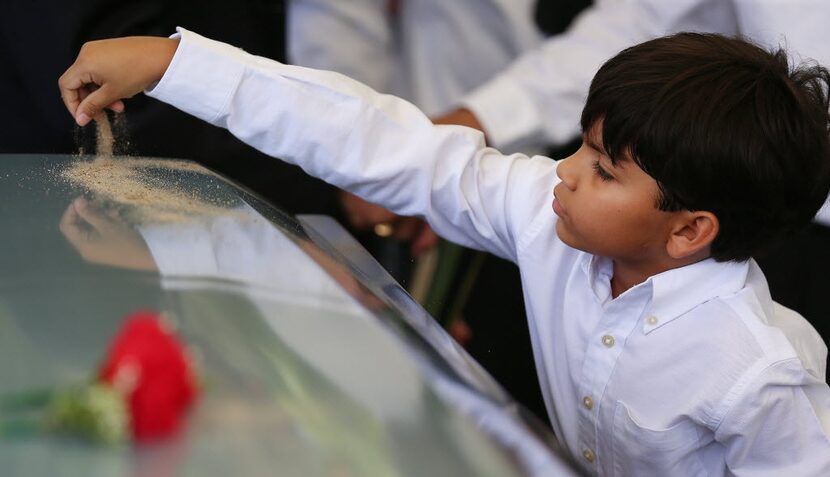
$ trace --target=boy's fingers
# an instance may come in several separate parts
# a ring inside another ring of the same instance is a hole
[[[78,89],[67,89],[61,88],[61,97],[66,107],[72,116],[74,117],[78,106],[82,100]]]
[[[117,113],[122,113],[125,109],[125,105],[122,100],[118,100],[106,106],[106,109],[109,109]],[[79,104],[93,91],[98,87],[93,85],[88,85],[78,90],[80,100]],[[101,116],[95,116],[94,119],[97,119]]]
[[[85,126],[108,106],[113,104],[121,99],[117,95],[113,94],[110,88],[106,84],[88,94],[81,102],[76,109],[75,117],[76,121],[79,126]]]
[[[78,98],[78,105],[80,105],[83,101],[89,95],[92,90],[90,85],[85,85],[77,90]],[[76,110],[71,113],[74,118],[77,114],[77,105]]]
[[[125,108],[125,104],[121,99],[110,104],[110,105],[106,108],[118,113],[124,112]]]
[[[79,94],[81,102],[92,92],[98,89],[98,85],[88,85],[79,90]],[[106,108],[119,113],[125,111],[125,106],[123,101],[120,99],[106,106]],[[98,119],[97,115],[95,119]]]
[[[77,65],[73,65],[60,77],[58,82],[62,100],[72,116],[75,116],[78,107],[84,97],[85,89],[89,82],[84,80],[79,72]]]

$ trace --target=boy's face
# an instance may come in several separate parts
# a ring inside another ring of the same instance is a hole
[[[659,263],[666,257],[666,243],[670,234],[672,213],[659,210],[656,205],[659,192],[657,183],[629,158],[618,160],[614,166],[602,147],[602,125],[599,121],[592,129],[584,134],[581,148],[558,165],[557,174],[562,180],[554,189],[553,211],[559,216],[556,226],[557,233],[561,240],[570,246],[590,253],[628,262]]]

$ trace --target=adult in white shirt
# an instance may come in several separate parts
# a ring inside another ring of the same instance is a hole
[[[287,5],[287,43],[289,62],[298,65],[339,72],[358,80],[380,92],[396,95],[412,102],[431,116],[447,112],[458,98],[480,85],[506,67],[522,53],[540,44],[544,37],[535,24],[533,14],[537,0],[455,0],[450,2],[438,0],[288,0]],[[411,253],[418,255],[432,247],[438,238],[419,221],[399,218],[384,209],[347,194],[342,197],[342,204],[353,228],[364,229],[382,224],[392,226],[385,232],[400,240],[412,240]],[[412,291],[418,297],[424,293],[416,282]]]
[[[540,44],[544,37],[535,24],[533,14],[536,0],[288,0],[288,61],[298,65],[336,71],[356,79],[381,92],[393,94],[410,100],[430,116],[446,112],[459,97],[482,84],[507,66],[522,53]]]

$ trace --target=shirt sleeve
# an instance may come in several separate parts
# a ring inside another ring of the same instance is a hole
[[[251,55],[229,45],[209,40],[181,28],[181,43],[165,75],[148,94],[229,131],[262,152],[301,166],[308,173],[400,214],[425,217],[437,233],[454,242],[517,261],[516,241],[536,215],[547,210],[555,177],[555,163],[544,157],[506,156],[484,146],[481,132],[458,126],[436,126],[413,105],[396,97],[379,94],[362,84],[335,73],[287,65]]]
[[[796,358],[771,365],[743,388],[716,430],[715,439],[726,447],[726,465],[732,475],[805,476],[830,475],[830,390],[826,383],[806,373]]]
[[[727,34],[737,33],[737,27],[731,2],[718,0],[599,0],[575,19],[568,31],[552,38],[518,58],[509,68],[462,99],[461,104],[471,110],[483,126],[492,145],[497,148],[514,150],[534,146],[564,143],[579,134],[579,119],[591,80],[602,63],[623,49],[646,40],[681,30],[715,31]]]
[[[396,72],[396,61],[394,57],[394,41],[390,15],[387,9],[388,0],[289,0],[287,15],[287,44],[289,61],[296,65],[339,72],[364,83],[379,91],[390,92],[393,85]]]

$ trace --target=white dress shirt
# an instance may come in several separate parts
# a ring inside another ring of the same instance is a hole
[[[772,302],[762,274],[755,263],[719,263],[709,260],[656,275],[612,300],[610,287],[611,261],[573,249],[558,240],[551,204],[557,164],[545,157],[505,156],[484,145],[481,133],[460,126],[434,126],[417,108],[398,98],[380,94],[339,74],[282,65],[180,29],[182,40],[166,74],[148,94],[229,131],[265,153],[299,165],[312,174],[403,215],[423,215],[437,232],[451,240],[514,260],[520,267],[533,349],[548,411],[556,433],[589,473],[600,475],[830,475],[830,389],[824,382],[826,347],[804,318]]]
[[[288,5],[288,50],[290,62],[297,65],[336,71],[356,79],[381,92],[394,94],[413,102],[429,115],[435,115],[448,111],[462,95],[479,86],[505,68],[522,53],[540,44],[544,38],[532,18],[537,0],[405,0],[399,1],[399,11],[393,15],[388,12],[389,0],[289,0]]]

